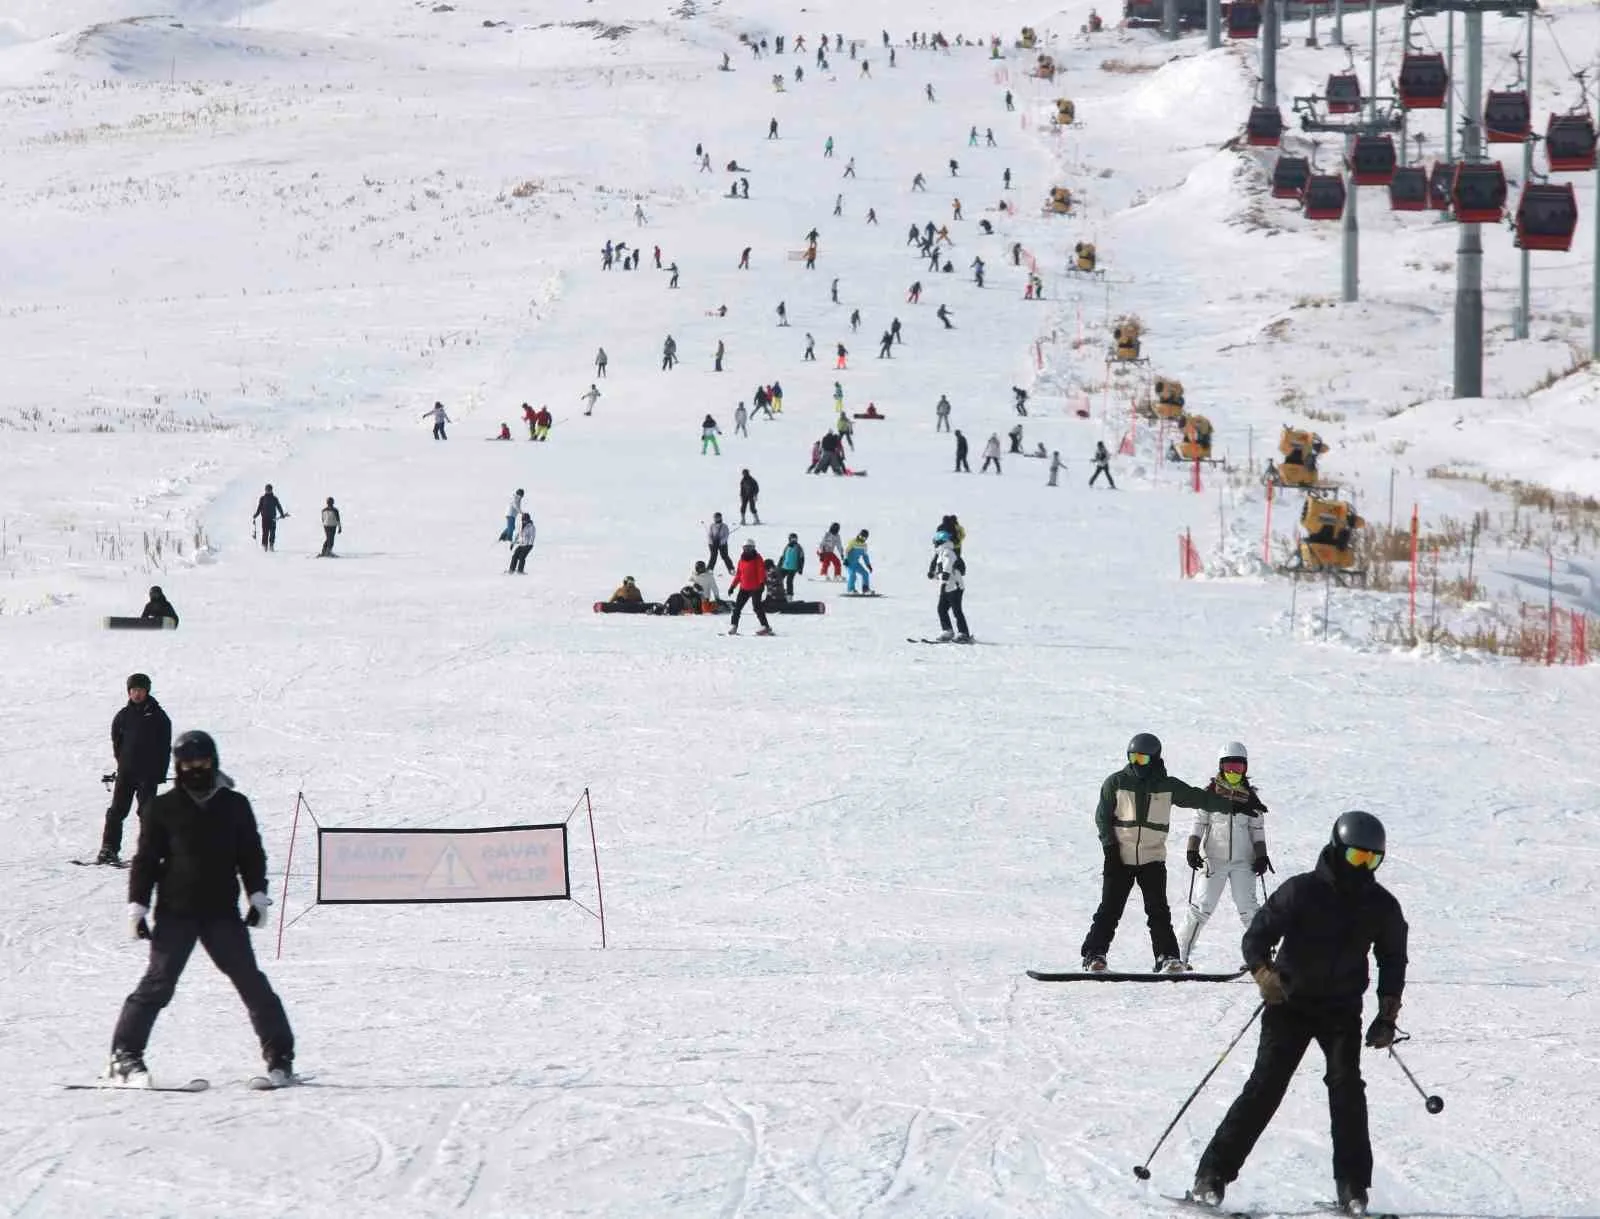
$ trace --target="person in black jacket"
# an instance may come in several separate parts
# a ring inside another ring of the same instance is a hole
[[[746,524],[746,512],[752,516],[756,525],[761,524],[756,502],[760,489],[758,483],[746,467],[742,472],[739,484],[741,526]]]
[[[119,865],[124,822],[136,800],[141,821],[160,784],[166,779],[168,753],[171,746],[171,723],[163,708],[150,694],[151,680],[147,674],[135,673],[127,678],[128,703],[112,718],[111,735],[116,771],[111,802],[105,815],[101,847],[95,863]]]
[[[267,893],[266,858],[249,800],[220,782],[216,744],[206,732],[188,730],[174,744],[175,787],[153,802],[143,820],[129,879],[129,918],[135,938],[150,940],[149,964],[142,978],[123,1004],[113,1035],[109,1078],[124,1085],[149,1086],[149,1074],[142,1058],[159,1012],[169,1003],[194,947],[199,943],[243,998],[266,1062],[268,1078],[278,1085],[293,1082],[294,1037],[282,1004],[255,959],[247,928],[260,926],[271,903]],[[241,881],[249,902],[247,914],[241,920],[238,903]],[[154,897],[154,927],[149,922]]]
[[[278,520],[289,516],[276,496],[271,484],[266,484],[264,492],[260,498],[252,519],[259,519],[261,523],[261,544],[263,549],[267,551],[275,550],[276,529]]]
[[[151,586],[149,590],[149,599],[141,614],[141,619],[150,620],[171,619],[175,627],[179,620],[178,614],[159,586]]]
[[[1201,1156],[1193,1192],[1194,1198],[1217,1205],[1277,1109],[1310,1042],[1316,1039],[1326,1059],[1335,1182],[1340,1208],[1364,1214],[1373,1161],[1364,1088],[1359,1063],[1363,995],[1369,984],[1368,955],[1377,959],[1378,1012],[1366,1030],[1365,1045],[1384,1050],[1393,1044],[1405,980],[1408,930],[1399,902],[1374,877],[1386,850],[1386,832],[1378,818],[1361,810],[1340,815],[1313,871],[1291,877],[1270,896],[1243,936],[1242,949],[1265,1003],[1254,1071]]]

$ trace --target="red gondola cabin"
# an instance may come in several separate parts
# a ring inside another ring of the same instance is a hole
[[[1450,81],[1443,55],[1439,53],[1408,53],[1403,58],[1398,81],[1398,92],[1402,106],[1408,110],[1443,108]]]
[[[1574,189],[1570,183],[1554,184],[1527,184],[1523,190],[1515,216],[1518,247],[1529,250],[1566,251],[1570,249],[1578,220],[1578,213]]]
[[[1342,218],[1346,199],[1346,190],[1343,178],[1337,174],[1312,174],[1308,180],[1303,196],[1304,215],[1311,220],[1336,220]]]
[[[1483,108],[1483,129],[1488,143],[1523,143],[1531,134],[1531,108],[1527,92],[1522,90],[1507,91],[1490,91],[1485,98]]]
[[[1584,172],[1594,168],[1596,161],[1596,131],[1591,116],[1585,114],[1555,114],[1551,116],[1545,133],[1546,149],[1551,172]]]
[[[1498,162],[1457,163],[1451,192],[1456,221],[1460,223],[1498,223],[1503,217],[1507,199],[1508,188],[1502,165]]]

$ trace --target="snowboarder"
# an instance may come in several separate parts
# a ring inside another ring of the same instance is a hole
[[[998,147],[993,132],[992,127],[985,127],[985,147]]]
[[[1386,832],[1378,817],[1355,809],[1339,816],[1313,870],[1289,878],[1271,895],[1244,935],[1242,948],[1264,1001],[1257,1055],[1252,1073],[1201,1155],[1192,1192],[1196,1199],[1216,1206],[1276,1111],[1310,1042],[1315,1039],[1324,1052],[1333,1144],[1333,1168],[1339,1207],[1352,1215],[1365,1214],[1373,1160],[1364,1087],[1360,1071],[1362,997],[1368,986],[1368,954],[1376,959],[1378,1009],[1365,1034],[1365,1046],[1383,1051],[1395,1043],[1406,975],[1408,930],[1399,901],[1375,880],[1386,851]]]
[[[744,435],[748,438],[747,424],[748,420],[748,412],[742,399],[738,404],[734,413],[735,435]]]
[[[936,99],[933,84],[929,83],[925,87],[925,96],[929,102],[934,102]]]
[[[1103,441],[1098,441],[1093,455],[1094,471],[1088,485],[1092,488],[1103,473],[1110,488],[1115,489],[1115,484],[1109,469],[1109,454]]]
[[[676,289],[679,285],[679,271],[678,264],[674,261],[666,268],[670,276],[669,285],[669,289]]]
[[[856,535],[845,549],[845,569],[847,573],[847,593],[857,593],[857,583],[859,579],[862,594],[870,594],[872,566],[868,549],[868,530],[863,529]]]
[[[985,265],[981,257],[975,257],[970,266],[974,273],[974,282],[976,287],[980,288],[984,287]]]
[[[259,519],[261,523],[261,542],[263,550],[270,551],[275,550],[277,522],[289,516],[276,495],[271,484],[266,484],[263,495],[259,499],[252,520]]]
[[[598,349],[595,359],[596,376],[603,379],[606,375],[608,360],[607,354],[603,346]]]
[[[879,222],[874,208],[869,207],[866,217],[866,223],[870,225],[877,225]]]
[[[729,634],[737,634],[739,622],[744,607],[747,603],[751,604],[760,625],[757,635],[773,635],[772,631],[766,619],[763,594],[766,581],[765,562],[760,554],[754,541],[746,541],[742,548],[741,557],[735,570],[733,583],[737,590],[733,605]]]
[[[719,338],[714,355],[714,372],[723,372],[723,363],[725,355],[725,342]]]
[[[961,202],[959,198],[952,199],[952,221],[959,221],[963,219]]]
[[[978,142],[978,131],[975,125],[971,127],[969,134],[969,146],[977,146]]]
[[[704,561],[696,561],[694,567],[694,575],[690,583],[702,606],[715,606],[721,604],[722,599],[717,584],[714,570],[708,568]]]
[[[914,177],[912,183],[911,191],[926,191],[926,183],[925,176],[919,172]]]
[[[805,347],[803,355],[803,360],[808,361],[815,361],[815,356],[814,350],[815,344],[815,340],[810,332],[806,332],[805,337]]]
[[[785,302],[781,301],[777,305],[776,312],[778,319],[778,325],[786,328],[789,324]]]
[[[1161,759],[1161,742],[1153,733],[1141,732],[1132,737],[1127,748],[1127,765],[1103,781],[1094,820],[1104,857],[1100,901],[1081,949],[1084,970],[1094,972],[1105,971],[1107,955],[1131,889],[1137,884],[1143,896],[1157,973],[1183,972],[1166,893],[1166,842],[1172,805],[1224,814],[1250,802],[1254,797],[1218,794],[1191,786],[1168,775]]]
[[[1014,397],[1014,410],[1019,416],[1027,417],[1028,413],[1026,405],[1029,397],[1028,391],[1018,386],[1013,386],[1012,390]]]
[[[777,119],[775,117],[770,120],[767,140],[774,140],[779,138],[779,128]]]
[[[841,342],[836,345],[836,370],[847,368],[847,358],[848,352],[846,348]]]
[[[878,356],[879,359],[883,359],[892,358],[893,335],[890,331],[886,330],[880,340],[880,346]]]
[[[831,280],[830,294],[832,303],[839,304],[838,295],[839,278],[835,277]]]
[[[133,938],[150,941],[149,963],[140,982],[124,1002],[113,1034],[108,1079],[123,1086],[150,1087],[144,1054],[157,1017],[170,1000],[195,945],[199,942],[243,999],[263,1054],[268,1078],[275,1087],[293,1083],[294,1037],[282,1004],[255,960],[248,929],[261,926],[272,903],[267,893],[266,857],[249,800],[221,781],[216,743],[206,732],[188,730],[172,746],[176,787],[152,802],[141,824],[138,845],[130,870],[128,912]],[[237,906],[241,881],[249,908],[242,919]],[[149,921],[154,901],[154,927]]]
[[[629,575],[624,577],[622,582],[614,591],[608,601],[612,604],[626,604],[639,605],[643,603],[644,598],[633,576]]]
[[[442,403],[436,401],[433,407],[423,413],[424,418],[431,417],[433,421],[432,436],[434,440],[447,440],[446,424],[451,422]]]
[[[124,821],[135,804],[142,824],[148,805],[155,799],[158,786],[166,780],[168,752],[171,744],[171,723],[163,708],[150,694],[152,680],[144,673],[133,673],[126,680],[127,704],[112,718],[111,737],[116,768],[111,802],[105,814],[101,846],[95,863],[105,865],[119,865]]]
[[[1004,95],[1004,101],[1007,112],[1011,112],[1015,110],[1013,93],[1008,89]]]
[[[522,509],[525,493],[523,488],[517,488],[511,498],[506,514],[504,527],[498,541],[514,544],[515,540],[516,526],[522,515]]]
[[[530,513],[524,512],[520,515],[519,527],[516,533],[508,573],[525,574],[525,564],[528,556],[536,541],[536,528]]]
[[[1011,170],[1007,167],[1003,173],[1003,189],[1007,190],[1011,189]]]
[[[739,494],[741,525],[747,524],[746,517],[747,511],[757,525],[761,524],[757,507],[757,499],[760,490],[758,482],[751,474],[747,467],[742,470],[739,486]]]
[[[1224,889],[1231,886],[1234,902],[1244,927],[1248,928],[1259,907],[1255,879],[1271,869],[1261,816],[1240,808],[1225,814],[1197,812],[1186,850],[1187,865],[1196,872],[1205,871],[1206,881],[1199,904],[1191,902],[1179,936],[1180,957],[1187,967],[1196,938],[1217,907]],[[1216,792],[1246,791],[1255,796],[1255,789],[1247,777],[1248,753],[1243,742],[1229,742],[1219,757],[1219,770],[1209,787]]]
[[[779,559],[778,566],[783,578],[783,591],[788,598],[794,598],[794,583],[797,576],[804,571],[804,558],[803,547],[799,544],[797,534],[789,533],[785,547]]]
[[[957,553],[952,535],[942,530],[934,535],[935,554],[928,573],[930,579],[938,579],[940,587],[937,609],[942,641],[973,642],[962,606],[966,568],[965,560]],[[952,632],[952,616],[958,633]]]
[[[342,521],[340,512],[335,503],[334,498],[330,496],[326,500],[325,505],[320,514],[320,520],[324,530],[325,538],[319,557],[330,557],[334,554],[333,549],[335,537],[342,532]]]
[[[986,443],[983,450],[980,472],[987,472],[992,462],[996,475],[1001,475],[1001,460],[1000,441],[997,433],[991,433],[991,436]]]
[[[936,405],[936,432],[941,431],[950,432],[950,424],[951,405],[946,395],[942,394]]]
[[[746,246],[742,251],[738,265],[738,269],[745,270],[749,270],[749,260],[752,248]]]
[[[843,178],[857,178],[855,159],[852,155],[848,160],[842,176]]]
[[[920,303],[920,298],[922,291],[922,286],[920,281],[914,281],[908,290],[907,303]]]
[[[1058,451],[1052,451],[1047,486],[1054,487],[1058,485],[1058,473],[1064,466]]]
[[[712,523],[707,527],[708,552],[708,566],[714,570],[720,557],[730,575],[734,570],[734,564],[728,550],[730,531],[720,512],[714,512]]]
[[[857,332],[861,321],[861,315],[858,307],[852,311],[849,321],[853,333]]]
[[[897,346],[903,343],[902,327],[899,319],[896,317],[891,320],[890,331]]]
[[[951,158],[948,163],[951,177],[958,177],[958,162],[956,158]]]
[[[848,413],[840,412],[837,417],[836,424],[836,429],[841,440],[846,443],[852,451],[854,447],[853,438],[853,422]]]
[[[720,430],[713,416],[707,413],[702,422],[702,455],[705,455],[708,449],[716,455],[720,455],[720,445],[718,440]]]
[[[641,202],[634,208],[634,216],[637,226],[643,227],[646,222],[646,216]]]
[[[956,428],[954,432],[955,448],[955,472],[971,472],[968,462],[968,455],[969,447],[967,439],[960,430]]]
[[[591,383],[591,387],[579,398],[586,403],[585,416],[590,416],[599,397],[602,396],[595,383]]]
[[[662,371],[670,371],[677,362],[676,352],[677,348],[675,339],[669,334],[665,339],[663,344]]]
[[[949,311],[947,305],[941,304],[936,312],[936,316],[943,324],[945,329],[953,329],[953,324],[950,319]]]
[[[837,580],[843,577],[840,559],[844,549],[839,522],[833,522],[818,543],[819,575],[825,580]]]
[[[1021,455],[1023,451],[1023,426],[1019,423],[1009,431],[1008,436],[1011,454]]]
[[[826,138],[824,146],[824,158],[832,158],[834,150],[834,141],[831,135]]]
[[[164,593],[160,586],[151,586],[148,593],[148,599],[140,614],[142,620],[156,621],[169,620],[176,626],[179,621],[179,615]]]
[[[535,439],[541,442],[547,441],[553,422],[553,414],[546,405],[542,405],[535,417]]]

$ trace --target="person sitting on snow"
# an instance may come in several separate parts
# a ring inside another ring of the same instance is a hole
[[[613,603],[638,603],[643,601],[643,597],[632,576],[626,576],[623,581],[614,592],[609,600]]]

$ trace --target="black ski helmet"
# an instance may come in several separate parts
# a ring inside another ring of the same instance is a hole
[[[1127,750],[1129,754],[1140,753],[1149,755],[1153,761],[1161,759],[1162,747],[1160,740],[1153,733],[1141,732],[1134,735],[1128,743]]]
[[[1371,813],[1360,810],[1352,810],[1343,813],[1335,820],[1331,836],[1332,844],[1340,849],[1353,848],[1372,851],[1382,854],[1386,852],[1386,831],[1381,821]]]
[[[218,749],[214,740],[207,732],[199,730],[188,730],[179,735],[171,748],[175,763],[207,761],[215,769],[219,763]]]

